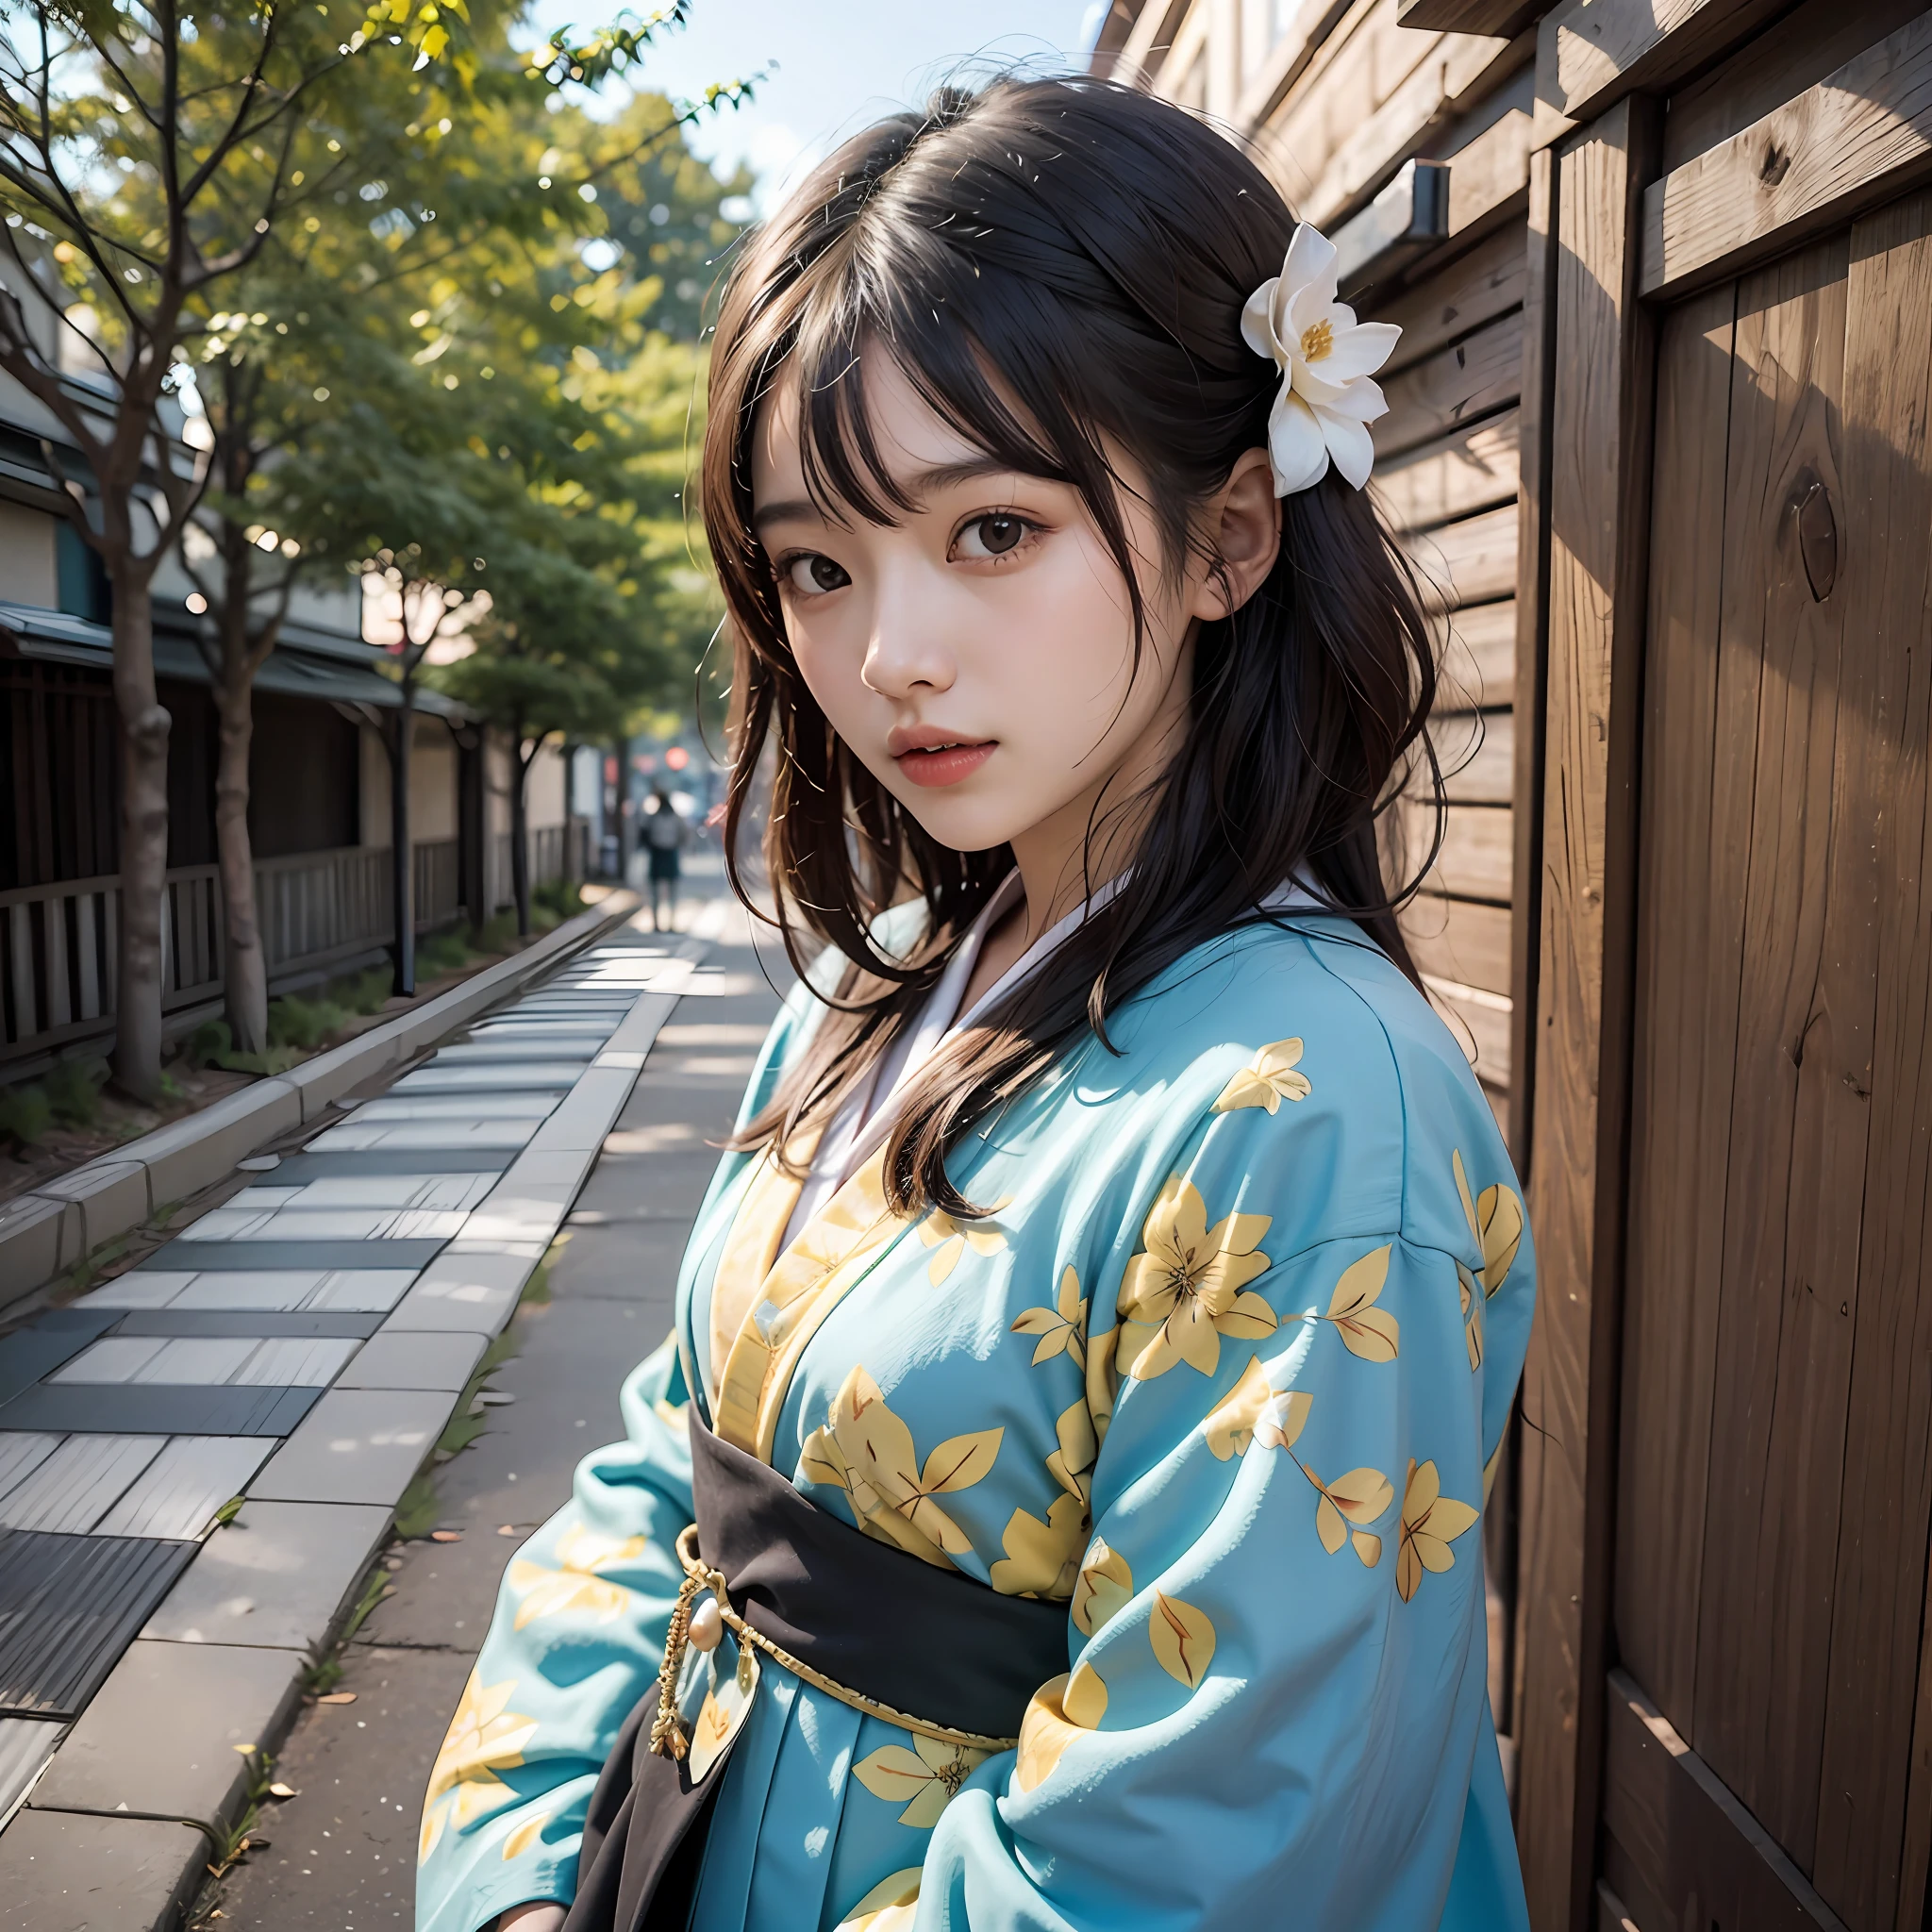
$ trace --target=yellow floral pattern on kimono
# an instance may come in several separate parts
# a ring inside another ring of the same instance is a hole
[[[801,1466],[811,1479],[844,1491],[860,1529],[941,1568],[953,1567],[952,1558],[971,1549],[970,1540],[935,1498],[961,1491],[982,1480],[992,1467],[1003,1433],[998,1427],[947,1439],[919,1463],[909,1427],[887,1405],[874,1380],[861,1365],[853,1367],[835,1399],[829,1419],[806,1444]]]
[[[987,1756],[846,1702],[766,1657],[721,1771],[691,1922],[708,1932],[915,1932],[919,1922],[996,1932],[1275,1922],[1370,1932],[1529,1932],[1485,1694],[1480,1507],[1506,1429],[1530,1323],[1536,1260],[1495,1118],[1455,1041],[1409,980],[1345,921],[1301,915],[1204,947],[1109,1017],[1109,1040],[1076,1041],[1045,1078],[973,1124],[947,1156],[953,1184],[994,1218],[891,1209],[875,1153],[798,1229],[795,1192],[751,1155],[729,1156],[697,1221],[679,1288],[675,1345],[638,1371],[624,1396],[628,1440],[585,1458],[571,1503],[517,1556],[425,1809],[418,1932],[475,1932],[521,1901],[573,1897],[584,1812],[623,1721],[652,1690],[683,1572],[672,1549],[691,1510],[684,1402],[833,1518],[952,1575],[943,1588],[1023,1599],[1042,1648],[1006,1704],[980,1718],[924,1632],[904,1632],[935,1674],[931,1705],[894,1669],[857,1691],[1018,1742]],[[805,994],[775,1031],[741,1116],[766,1108],[809,1030]],[[890,1594],[864,1613],[884,1646],[905,1624]]]
[[[1254,1339],[1273,1333],[1279,1320],[1267,1299],[1242,1288],[1266,1272],[1271,1262],[1258,1246],[1272,1222],[1268,1215],[1230,1213],[1209,1228],[1203,1198],[1191,1182],[1176,1174],[1164,1187],[1146,1218],[1141,1234],[1142,1251],[1130,1260],[1117,1301],[1123,1333],[1116,1359],[1121,1373],[1144,1382],[1183,1362],[1205,1375],[1216,1372],[1222,1337]]]
[[[624,1615],[630,1598],[626,1589],[595,1574],[601,1565],[629,1563],[644,1552],[642,1538],[621,1539],[597,1535],[578,1524],[569,1527],[558,1543],[559,1565],[552,1570],[520,1557],[512,1562],[507,1574],[509,1587],[523,1594],[512,1626],[519,1629],[538,1618],[574,1613],[603,1622]]]
[[[430,1774],[419,1840],[419,1862],[426,1861],[447,1826],[462,1827],[498,1809],[516,1794],[496,1774],[522,1765],[524,1749],[537,1731],[537,1721],[508,1708],[518,1686],[510,1681],[485,1687],[473,1670]]]
[[[923,1829],[932,1826],[971,1773],[988,1756],[985,1752],[920,1734],[911,1734],[911,1747],[884,1745],[855,1764],[852,1774],[874,1796],[906,1807],[899,1816],[900,1824]]]

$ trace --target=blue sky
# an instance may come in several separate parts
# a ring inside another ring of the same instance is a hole
[[[645,84],[676,96],[695,96],[708,84],[771,70],[749,107],[720,115],[693,132],[693,146],[708,158],[727,167],[744,158],[759,176],[758,201],[767,206],[790,175],[820,158],[840,137],[920,96],[951,70],[966,62],[1033,63],[1058,68],[1076,63],[1091,33],[1091,0],[691,0],[689,25],[666,36],[643,76]],[[567,20],[585,26],[605,18],[606,8],[541,0],[537,18],[545,32]]]

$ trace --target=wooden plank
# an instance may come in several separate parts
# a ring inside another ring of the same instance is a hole
[[[1451,153],[1449,231],[1452,237],[1461,236],[1519,210],[1527,188],[1529,156],[1532,148],[1533,118],[1527,109],[1512,108],[1465,145]]]
[[[1932,896],[1928,896],[1927,656],[1932,520],[1932,193],[1923,192],[1861,223],[1851,237],[1842,448],[1846,665],[1840,707],[1858,733],[1837,809],[1864,839],[1857,856],[1877,953],[1877,999],[1863,1054],[1828,1070],[1870,1091],[1868,1153],[1861,1179],[1862,1226],[1850,1309],[1853,1343],[1813,1883],[1850,1924],[1921,1925],[1932,1830],[1932,1683],[1922,1630],[1932,1493],[1932,1297],[1926,1291],[1932,1119]],[[1843,1262],[1832,1286],[1842,1296]]]
[[[1476,904],[1426,891],[1417,896],[1401,916],[1402,930],[1420,969],[1429,975],[1507,996],[1509,991],[1509,915],[1506,908]]]
[[[1514,721],[1511,712],[1453,714],[1432,720],[1431,730],[1441,764],[1445,792],[1452,803],[1508,806],[1513,802]]]
[[[1517,461],[1518,413],[1510,411],[1433,443],[1424,445],[1374,472],[1371,491],[1390,525],[1402,532],[1426,529],[1515,500],[1518,483]]]
[[[1523,304],[1524,251],[1522,236],[1506,231],[1491,238],[1365,314],[1404,329],[1383,376],[1385,387],[1392,377]]]
[[[1628,1273],[1625,1293],[1615,1614],[1621,1660],[1675,1724],[1692,1729],[1724,1200],[1743,914],[1741,883],[1752,775],[1738,748],[1750,745],[1760,666],[1757,651],[1725,650],[1721,616],[1736,291],[1729,284],[1671,312],[1662,325],[1657,375],[1657,496],[1652,533],[1640,869]]]
[[[1747,1932],[1848,1932],[1843,1923],[1812,1889],[1784,1851],[1673,1727],[1626,1674],[1617,1670],[1608,1674],[1604,1796],[1604,1824],[1653,1881],[1670,1915],[1664,1924]]]
[[[1404,372],[1384,385],[1389,412],[1372,426],[1378,459],[1404,452],[1502,410],[1517,401],[1521,386],[1522,325],[1520,313],[1507,315]]]
[[[1662,165],[1666,174],[1733,136],[1779,107],[1924,10],[1924,0],[1860,0],[1857,7],[1847,7],[1842,0],[1804,0],[1777,21],[1775,33],[1758,35],[1695,81],[1671,94],[1664,131]]]
[[[1534,40],[1526,33],[1515,41],[1457,35],[1444,37],[1366,120],[1351,129],[1300,199],[1306,218],[1326,226],[1364,204],[1401,161],[1476,99],[1534,59]]]
[[[1645,195],[1642,289],[1647,296],[1675,291],[1734,271],[1756,255],[1789,248],[1912,186],[1932,170],[1932,13],[1908,23],[1790,102],[1655,183]]]
[[[1452,806],[1445,815],[1441,846],[1424,882],[1428,890],[1463,899],[1483,900],[1506,908],[1511,901],[1513,838],[1509,808]],[[1424,858],[1434,827],[1432,815],[1424,808],[1405,803],[1402,830],[1407,876]]]
[[[1513,35],[1534,19],[1541,0],[1399,0],[1398,18],[1402,26],[1461,33],[1503,36]]]
[[[1869,753],[1863,724],[1842,717],[1840,680],[1859,675],[1844,653],[1846,596],[1821,595],[1799,539],[1799,507],[1821,493],[1842,528],[1838,438],[1844,349],[1847,242],[1842,235],[1785,258],[1740,286],[1737,304],[1721,612],[1724,648],[1760,658],[1757,704],[1732,726],[1740,761],[1735,777],[1720,764],[1715,787],[1749,805],[1740,873],[1713,881],[1720,902],[1740,889],[1743,914],[1727,1161],[1705,1170],[1724,1199],[1708,1476],[1690,1739],[1701,1757],[1801,1867],[1810,1866],[1816,1825],[1851,1352],[1848,1264],[1857,1252],[1876,956],[1869,855],[1881,800],[1843,809]]]
[[[1438,617],[1435,625],[1440,649],[1439,684],[1435,709],[1444,715],[1457,710],[1498,708],[1510,704],[1514,693],[1517,610],[1513,601],[1472,607]],[[1519,785],[1514,795],[1525,796]]]
[[[1420,578],[1425,602],[1435,608],[1453,610],[1510,596],[1516,584],[1517,517],[1513,502],[1407,538],[1406,545]]]
[[[1631,91],[1667,87],[1753,35],[1777,12],[1784,0],[1567,0],[1540,21],[1538,62],[1538,95],[1568,117],[1580,121],[1595,117]]]
[[[1657,146],[1654,105],[1632,96],[1565,147],[1557,160],[1556,326],[1550,408],[1548,692],[1531,1219],[1539,1239],[1540,1292],[1524,1387],[1522,1679],[1518,1714],[1517,1830],[1533,1924],[1581,1932],[1591,1912],[1609,1586],[1622,1220],[1622,1161],[1626,1124],[1637,759],[1652,427],[1651,322],[1636,297],[1641,192]]]
[[[1525,289],[1520,405],[1517,596],[1507,608],[1512,616],[1513,708],[1517,727],[1513,796],[1524,802],[1514,824],[1512,932],[1512,1088],[1507,1130],[1513,1160],[1525,1183],[1530,1174],[1540,941],[1543,759],[1549,541],[1550,394],[1555,361],[1556,175],[1552,152],[1541,148],[1530,157],[1524,240]],[[1512,1709],[1520,1708],[1520,1652],[1512,1627]],[[1457,621],[1467,635],[1477,615],[1470,612]]]

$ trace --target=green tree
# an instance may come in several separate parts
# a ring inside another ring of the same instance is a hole
[[[535,357],[562,364],[585,340],[634,323],[655,289],[615,304],[577,301],[606,267],[597,183],[616,184],[606,207],[623,207],[625,184],[649,171],[678,184],[715,244],[736,233],[715,217],[724,184],[706,201],[682,135],[692,117],[742,97],[742,87],[715,88],[695,108],[641,96],[613,130],[556,97],[580,75],[634,62],[674,15],[573,45],[560,34],[525,58],[508,44],[519,7],[473,16],[467,80],[452,86],[436,70],[387,71],[380,85],[363,85],[331,138],[357,167],[298,224],[288,224],[243,277],[240,299],[208,316],[200,372],[218,483],[202,514],[214,546],[197,584],[211,611],[208,644],[222,725],[216,822],[226,907],[227,1008],[239,1046],[266,1031],[266,981],[255,913],[247,814],[253,677],[273,648],[296,576],[336,561],[332,541],[403,582],[407,637],[393,658],[408,712],[422,658],[469,600],[453,575],[473,575],[488,514],[451,550],[449,518],[430,514],[422,538],[405,537],[408,505],[383,493],[364,443],[331,434],[347,408],[353,421],[401,408],[414,422],[397,475],[421,488],[420,460],[443,429],[468,437],[466,413],[422,408],[493,363],[449,351],[483,322],[497,361]],[[391,759],[397,991],[414,991],[406,721],[385,718],[382,739]],[[333,496],[358,534],[324,521],[308,542],[275,526],[278,472],[331,458]]]

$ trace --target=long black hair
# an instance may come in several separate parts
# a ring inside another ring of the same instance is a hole
[[[713,352],[702,479],[706,524],[734,632],[734,704],[725,846],[730,881],[748,904],[739,846],[761,761],[774,753],[764,855],[787,946],[801,971],[818,941],[851,963],[808,1049],[738,1142],[794,1158],[912,1018],[1013,858],[1008,848],[961,853],[935,841],[832,732],[789,648],[772,563],[752,529],[751,441],[758,409],[782,375],[803,397],[802,458],[812,493],[836,513],[887,524],[914,508],[890,475],[868,419],[864,353],[884,351],[939,416],[1004,466],[1076,488],[1123,575],[1140,640],[1145,613],[1109,444],[1138,466],[1171,570],[1198,543],[1198,514],[1245,451],[1264,444],[1279,373],[1240,335],[1244,300],[1280,268],[1294,224],[1283,199],[1247,155],[1186,112],[1140,92],[1092,79],[1002,79],[973,92],[952,88],[854,138],[819,167],[752,240],[726,281]],[[1189,731],[1141,815],[1125,883],[992,1013],[951,1042],[911,1082],[887,1149],[887,1190],[895,1208],[974,1213],[945,1173],[945,1154],[973,1122],[1026,1086],[1089,1031],[1107,1041],[1107,1015],[1203,941],[1269,916],[1262,902],[1297,879],[1415,976],[1394,913],[1407,894],[1386,887],[1377,824],[1412,771],[1440,808],[1440,778],[1424,727],[1437,685],[1434,648],[1408,571],[1362,494],[1333,475],[1281,502],[1280,555],[1261,587],[1229,617],[1197,627]],[[907,957],[883,952],[871,928],[883,909],[917,894],[927,902],[925,935]]]

